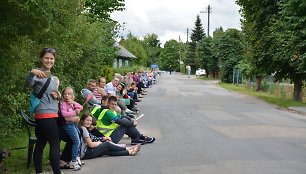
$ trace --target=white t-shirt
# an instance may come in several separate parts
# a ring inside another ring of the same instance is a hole
[[[111,94],[112,96],[116,96],[116,87],[113,86],[112,82],[110,82],[106,84],[105,89],[105,90],[107,94]]]
[[[81,127],[82,131],[82,133],[81,137],[82,135],[81,148],[81,153],[80,158],[83,158],[87,150],[88,146],[86,142],[85,143],[85,139],[89,137],[90,139],[90,136],[88,130],[83,126]]]

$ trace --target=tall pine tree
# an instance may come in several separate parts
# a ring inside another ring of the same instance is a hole
[[[193,73],[197,67],[196,64],[196,53],[195,55],[197,43],[203,38],[207,36],[206,35],[203,28],[199,15],[198,14],[195,22],[195,26],[193,30],[192,28],[191,38],[191,42],[188,43],[188,50],[186,58],[186,64],[191,66]]]

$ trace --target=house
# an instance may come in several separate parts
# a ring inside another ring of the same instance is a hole
[[[117,57],[115,58],[113,66],[114,68],[129,67],[132,65],[131,61],[133,60],[131,59],[136,59],[137,57],[135,56],[122,46],[118,43],[116,41],[115,46],[115,47],[119,48],[119,49],[116,54],[117,54]]]

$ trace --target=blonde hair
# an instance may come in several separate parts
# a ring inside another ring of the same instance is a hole
[[[62,96],[64,96],[65,91],[70,89],[71,91],[72,89],[72,100],[76,99],[75,98],[75,96],[74,89],[71,87],[67,87],[63,89],[62,92]],[[64,97],[63,98],[64,100]]]

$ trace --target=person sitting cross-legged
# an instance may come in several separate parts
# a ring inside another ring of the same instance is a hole
[[[117,104],[117,98],[114,96],[110,96],[108,99],[108,105],[109,109],[104,109],[99,106],[95,106],[92,110],[91,113],[97,120],[97,128],[100,132],[106,136],[111,138],[114,143],[118,143],[122,138],[125,133],[127,135],[132,139],[131,142],[132,145],[141,143],[139,144],[153,143],[156,139],[153,137],[144,136],[144,135],[140,133],[136,127],[137,125],[137,121],[125,117],[121,117],[121,115],[115,111],[115,107]]]

